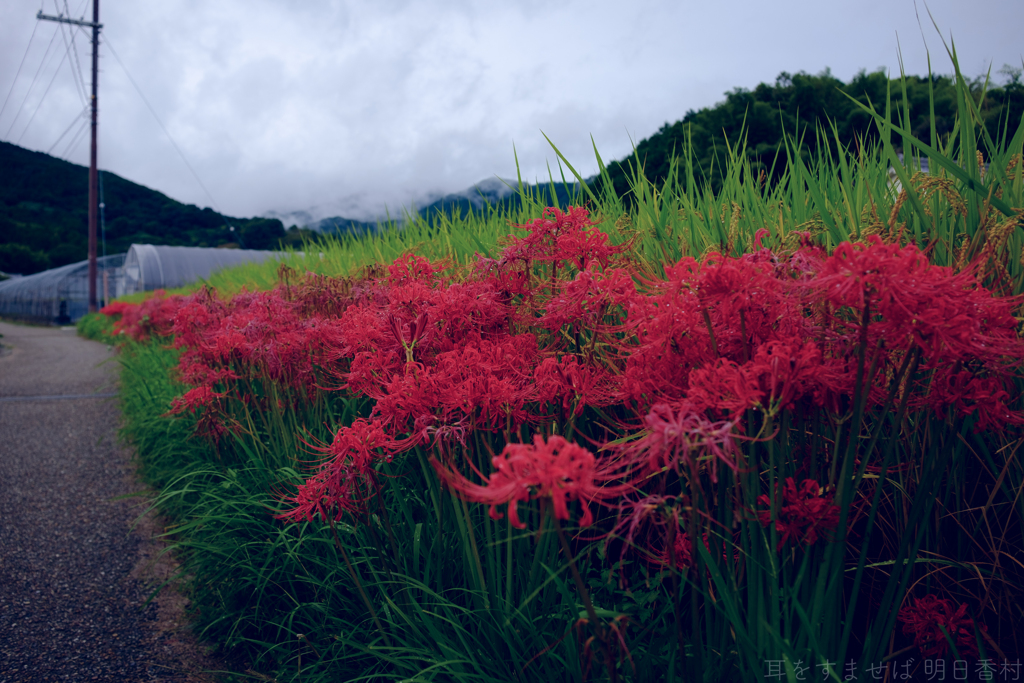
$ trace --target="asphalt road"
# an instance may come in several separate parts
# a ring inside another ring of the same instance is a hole
[[[107,345],[78,338],[73,329],[24,326],[0,322],[0,477],[0,683],[56,681],[197,681],[168,643],[157,602],[142,607],[151,592],[137,570],[143,557],[152,555],[151,540],[130,524],[139,515],[138,499],[114,500],[140,489],[128,453],[115,439],[120,412],[112,395],[116,388],[117,366]]]

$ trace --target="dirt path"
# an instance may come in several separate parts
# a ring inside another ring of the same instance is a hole
[[[182,626],[182,597],[169,590],[143,608],[154,581],[173,572],[170,560],[153,563],[161,547],[150,537],[160,529],[151,518],[132,531],[131,524],[140,513],[139,499],[113,500],[142,489],[130,462],[130,454],[118,445],[116,435],[119,413],[115,398],[117,365],[106,345],[78,338],[73,329],[23,326],[0,322],[0,491],[0,683],[51,681],[213,681],[214,677],[200,672],[218,668]]]

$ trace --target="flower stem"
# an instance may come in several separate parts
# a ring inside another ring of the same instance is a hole
[[[597,637],[601,641],[605,655],[605,662],[609,676],[609,680],[613,682],[617,681],[617,671],[613,660],[607,633],[603,625],[599,620],[585,585],[575,563],[573,554],[556,515],[552,511],[551,518],[563,551],[568,561],[573,578],[584,604],[590,621]],[[544,506],[550,510],[550,502]]]
[[[713,353],[717,358],[718,354],[718,349],[717,344],[708,310],[705,308],[702,312],[705,323],[709,333]]]
[[[562,547],[563,552],[567,558],[574,581],[580,594],[589,617],[594,624],[598,624],[598,619],[588,592],[576,566],[573,555],[561,526],[556,516],[552,514],[551,518]]]

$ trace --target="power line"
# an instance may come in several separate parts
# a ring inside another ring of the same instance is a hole
[[[10,134],[13,129],[14,125],[21,113],[39,75],[42,70],[57,35],[56,27],[50,42],[47,47],[42,60],[35,74],[27,92],[5,136],[10,140]]]
[[[39,24],[36,22],[24,55],[22,59],[7,96],[2,107],[0,107],[0,117],[1,117],[13,92],[28,54],[37,29]]]
[[[79,57],[76,49],[75,56],[79,79],[82,86],[82,92],[88,94],[88,89],[86,86]],[[79,5],[77,14],[84,19],[84,10],[89,0],[82,0],[82,3]],[[74,43],[74,39],[75,31],[70,24],[68,28],[72,43]],[[65,9],[70,17],[71,15],[67,0],[64,0]],[[77,25],[78,32],[85,32],[83,25]],[[86,41],[90,40],[87,34]],[[87,103],[88,97],[85,98]],[[55,4],[58,1],[54,0]]]
[[[124,71],[129,80],[173,146],[200,186],[203,190],[218,214],[222,214],[219,207],[213,197],[187,159],[184,154],[171,135],[132,77],[114,49],[108,36],[105,41],[111,53]]]
[[[75,116],[71,123],[45,153],[50,154],[52,151],[72,128],[75,124],[84,118],[84,116],[88,110],[88,105],[86,105],[80,113]]]
[[[65,33],[63,23],[59,27],[66,51],[53,74],[47,88],[33,113],[18,139],[17,144],[21,142],[42,105],[65,60],[71,55],[71,62],[70,66],[77,91],[85,108],[88,109],[89,105],[80,64],[77,58],[77,51],[74,46],[74,36],[72,28],[70,39]],[[51,147],[51,151],[67,133],[74,124],[73,122]],[[55,7],[60,13],[60,6],[58,0],[54,0]],[[70,17],[70,11],[65,0],[65,9]]]
[[[83,119],[79,128],[59,158],[68,161],[70,158],[70,154],[81,140],[84,132],[89,129],[89,122],[87,119]]]
[[[72,74],[74,78],[76,87],[84,105],[88,105],[87,89],[85,85],[80,62],[74,40],[74,29],[69,29],[68,34],[65,34],[64,25],[60,24],[61,33],[65,43],[66,48],[71,55],[72,59]],[[70,16],[67,0],[64,0],[65,11]],[[53,0],[59,14],[60,9],[58,0]]]
[[[35,116],[41,107],[56,77],[60,71],[60,69],[68,55],[67,50],[55,70],[47,87],[39,101],[33,113],[18,139],[17,144],[19,144],[33,121]]]

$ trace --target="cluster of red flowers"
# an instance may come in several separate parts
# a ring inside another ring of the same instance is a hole
[[[787,477],[782,488],[782,499],[777,512],[773,513],[771,497],[764,495],[758,496],[758,503],[770,509],[758,512],[758,520],[766,527],[774,520],[776,530],[781,534],[778,549],[791,539],[807,545],[813,544],[828,531],[836,529],[839,519],[839,507],[833,504],[831,495],[825,495],[818,483],[811,479],[803,480],[798,487],[793,478]]]
[[[398,445],[386,435],[379,420],[357,419],[352,425],[340,428],[332,443],[322,450],[328,458],[324,466],[299,489],[292,499],[294,507],[279,518],[295,521],[312,521],[318,514],[321,519],[339,521],[346,513],[361,520],[368,511],[367,504],[371,496],[379,492],[377,464],[383,460],[390,460]]]
[[[1024,354],[1014,312],[1020,300],[996,297],[979,285],[969,269],[960,273],[930,265],[918,248],[887,245],[876,237],[865,244],[841,244],[831,256],[807,242],[792,254],[764,249],[736,258],[716,253],[664,265],[664,278],[643,278],[622,246],[611,246],[582,208],[547,209],[542,217],[524,226],[525,236],[508,238],[498,259],[481,259],[467,271],[410,254],[355,281],[314,276],[264,292],[240,294],[225,302],[207,289],[186,297],[155,297],[138,307],[115,303],[104,311],[122,316],[118,327],[134,338],[168,334],[182,350],[179,378],[195,388],[176,402],[171,412],[195,410],[215,417],[218,401],[259,400],[237,389],[239,381],[277,383],[301,398],[332,390],[372,399],[370,421],[340,430],[321,468],[291,500],[291,520],[358,509],[364,496],[375,488],[375,460],[419,445],[448,452],[475,430],[497,435],[510,444],[496,459],[485,486],[469,482],[466,463],[447,461],[437,471],[467,498],[495,505],[508,503],[511,523],[519,525],[516,504],[540,495],[551,499],[558,517],[567,519],[570,499],[582,503],[584,525],[593,518],[588,503],[623,496],[631,485],[640,495],[661,494],[659,476],[737,467],[738,440],[753,409],[770,418],[783,411],[843,413],[861,385],[870,411],[884,404],[899,369],[913,353],[922,371],[902,382],[909,406],[950,417],[977,415],[976,430],[997,430],[1024,423],[1013,384]],[[811,544],[835,524],[834,505],[820,494],[817,482],[784,483],[781,504],[759,514],[789,539]],[[522,445],[511,443],[515,433],[542,434],[583,417],[588,409],[613,414],[628,441],[597,456],[555,437]],[[858,354],[867,354],[870,376],[858,378]]]
[[[112,302],[99,311],[108,316],[120,316],[114,325],[114,334],[123,334],[138,342],[153,336],[168,336],[172,331],[175,316],[182,297],[178,296],[167,297],[165,290],[157,290],[139,305],[125,302]]]
[[[968,605],[962,604],[955,609],[949,600],[930,594],[920,598],[915,598],[900,609],[897,616],[898,620],[904,624],[903,629],[904,634],[911,636],[924,657],[942,656],[949,651],[949,639],[954,642],[961,657],[972,656],[977,658],[979,654],[975,629],[975,622],[966,613]],[[977,627],[982,631],[988,630],[985,625],[979,623]]]

